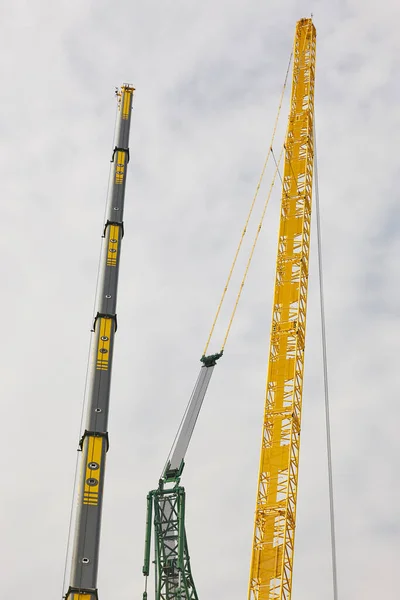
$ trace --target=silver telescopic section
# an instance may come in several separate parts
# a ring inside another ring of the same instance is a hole
[[[82,450],[80,479],[78,484],[77,511],[71,573],[70,585],[67,595],[68,600],[97,600],[97,577],[106,453],[108,449],[108,425],[109,403],[114,337],[117,325],[116,312],[117,291],[121,244],[123,233],[123,218],[126,178],[129,159],[129,135],[134,87],[124,84],[118,94],[118,111],[115,142],[112,158],[111,178],[107,203],[107,218],[104,228],[100,272],[101,276],[97,301],[97,313],[94,321],[89,372],[89,392],[85,431],[80,444]]]
[[[173,448],[170,459],[167,466],[167,472],[171,471],[180,470],[183,465],[184,458],[200,411],[214,369],[215,363],[210,366],[202,366],[190,400],[187,411],[176,439],[176,442]]]

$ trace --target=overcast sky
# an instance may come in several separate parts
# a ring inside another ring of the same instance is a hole
[[[115,114],[114,87],[128,81],[136,87],[132,124],[114,366],[99,578],[100,600],[137,600],[141,597],[146,493],[155,486],[198,372],[203,347],[269,144],[274,117],[292,45],[296,21],[313,13],[317,32],[316,112],[331,402],[340,600],[396,598],[400,555],[399,410],[400,288],[399,132],[400,122],[400,5],[396,0],[280,1],[250,0],[44,1],[16,0],[0,5],[1,256],[3,355],[1,366],[2,426],[0,517],[0,598],[60,599],[77,444]],[[275,190],[226,354],[217,367],[187,457],[183,481],[187,490],[187,529],[193,572],[200,598],[245,599],[247,592],[267,360],[278,221],[279,188]],[[332,599],[315,221],[313,232],[293,600]],[[285,127],[289,102],[286,96],[277,150]],[[220,349],[220,329],[210,350]],[[230,296],[221,324],[228,318]]]

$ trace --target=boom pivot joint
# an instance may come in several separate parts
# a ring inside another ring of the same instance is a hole
[[[223,349],[221,352],[207,356],[203,355],[200,360],[204,365],[205,367],[209,367],[217,365],[216,364],[218,359],[222,357],[223,353]]]

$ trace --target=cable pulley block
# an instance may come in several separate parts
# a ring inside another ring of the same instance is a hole
[[[200,360],[204,365],[206,367],[216,366],[217,360],[223,356],[223,351],[221,351],[221,352],[207,356],[203,355]]]

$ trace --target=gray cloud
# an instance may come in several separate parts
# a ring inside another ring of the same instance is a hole
[[[293,1],[274,3],[218,0],[159,2],[40,2],[28,4],[18,1],[3,7],[0,64],[3,87],[0,119],[3,213],[0,241],[3,291],[3,450],[0,454],[2,485],[0,520],[2,569],[0,596],[60,597],[74,466],[114,118],[113,87],[127,80],[136,86],[118,311],[119,325],[116,345],[99,585],[101,600],[118,596],[122,600],[140,595],[146,492],[155,485],[194,381],[207,332],[265,155],[297,20],[313,12],[318,33],[316,106],[332,412],[332,430],[341,600],[392,596],[397,586],[395,565],[399,557],[399,485],[395,477],[398,451],[399,387],[398,165],[399,119],[399,6],[392,0],[370,6],[358,0],[337,3]],[[238,598],[246,595],[250,555],[268,344],[279,196],[276,188],[226,354],[218,366],[189,451],[184,479],[188,496],[187,526],[194,574],[200,595]],[[293,600],[330,597],[328,508],[315,235],[313,230],[304,406]],[[287,113],[286,101],[279,136],[281,141]]]

